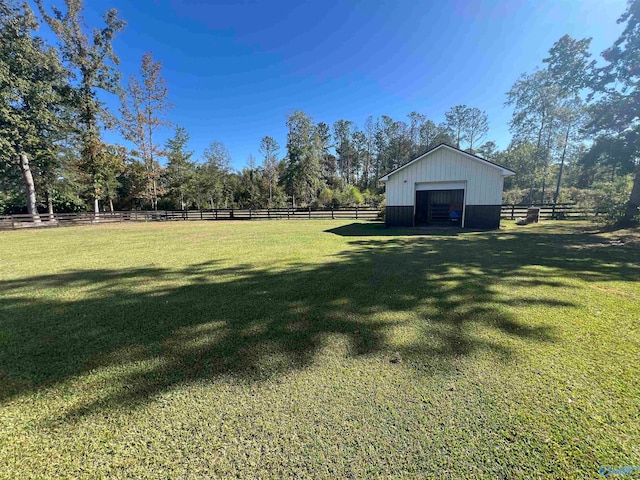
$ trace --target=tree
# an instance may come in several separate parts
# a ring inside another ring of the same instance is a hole
[[[171,104],[167,102],[168,91],[165,80],[161,75],[162,63],[154,61],[151,51],[142,56],[140,74],[142,82],[134,77],[130,78],[126,91],[126,95],[122,95],[120,112],[122,117],[119,123],[123,136],[137,147],[135,153],[144,162],[147,174],[147,196],[150,200],[153,209],[157,209],[158,199],[158,187],[159,171],[157,157],[162,154],[161,147],[155,143],[154,138],[158,130],[170,124],[165,118],[167,111],[171,108]]]
[[[144,164],[138,160],[133,158],[127,158],[123,171],[118,178],[118,189],[117,193],[120,201],[120,205],[130,209],[141,208],[142,202],[145,194],[146,184],[146,174]]]
[[[110,212],[114,211],[113,201],[117,196],[119,185],[118,177],[125,169],[127,155],[124,147],[116,145],[105,145],[98,156],[101,167],[100,169],[103,198],[109,202]]]
[[[463,135],[466,139],[468,143],[468,147],[467,151],[473,154],[474,152],[474,145],[479,144],[486,136],[489,130],[487,113],[477,108],[473,107],[474,108],[468,108],[466,112],[466,119],[463,125]]]
[[[624,156],[634,167],[634,179],[632,189],[621,224],[629,224],[637,221],[640,208],[640,68],[640,0],[630,0],[626,10],[618,20],[618,23],[625,23],[625,28],[613,45],[601,54],[607,65],[596,70],[590,84],[593,93],[600,96],[590,109],[591,118],[587,127],[590,132],[600,136],[601,140],[595,144],[593,148],[600,148],[605,137],[619,146],[615,150]]]
[[[263,206],[261,188],[263,177],[263,170],[256,168],[254,156],[250,153],[248,160],[248,165],[237,175],[238,183],[235,188],[234,197],[234,202],[238,207],[254,209]]]
[[[366,157],[363,166],[363,183],[365,187],[376,186],[378,179],[378,172],[376,163],[374,163],[375,149],[375,124],[372,117],[368,116],[365,120],[364,128],[363,132],[366,140]]]
[[[468,118],[468,114],[469,108],[465,105],[457,105],[448,110],[445,114],[445,123],[447,127],[451,132],[457,148],[461,148],[461,143],[466,140],[466,133]]]
[[[367,173],[368,165],[367,166],[368,159],[367,138],[364,132],[358,130],[352,131],[352,137],[351,139],[354,151],[354,181],[362,185],[366,188],[368,181],[368,177]]]
[[[589,78],[589,73],[596,63],[590,60],[591,55],[589,49],[592,38],[587,38],[578,40],[574,39],[568,35],[565,35],[555,42],[549,52],[549,57],[543,59],[543,63],[547,64],[546,69],[558,88],[561,96],[570,97],[578,94],[588,86]]]
[[[101,141],[94,146],[92,156],[80,155],[76,164],[77,172],[77,176],[81,181],[85,188],[80,194],[99,200],[108,200],[112,211],[113,211],[113,199],[117,196],[118,182],[118,177],[125,168],[126,154],[124,147],[106,144]],[[98,210],[94,210],[96,214],[100,211],[98,202]]]
[[[557,129],[555,145],[556,155],[559,155],[559,168],[553,200],[555,214],[555,205],[558,201],[567,154],[571,150],[575,143],[580,137],[580,128],[583,123],[584,117],[584,111],[583,102],[576,94],[571,98],[565,99],[558,108],[556,115],[556,121]]]
[[[353,183],[354,169],[354,164],[356,160],[356,152],[352,140],[353,122],[341,119],[334,122],[333,126],[335,146],[337,157],[338,170],[347,184]]]
[[[431,120],[426,120],[420,127],[419,137],[419,141],[421,150],[426,150],[430,148],[435,145],[435,140],[439,133],[439,129],[435,123]]]
[[[498,152],[498,148],[495,142],[491,141],[487,141],[479,147],[475,153],[482,158],[492,161],[496,156]]]
[[[32,35],[38,25],[28,4],[18,5],[2,0],[0,5],[0,149],[1,153],[0,161],[12,168],[6,169],[9,174],[17,167],[20,171],[24,187],[27,210],[36,222],[41,221],[37,210],[36,187],[32,170],[32,161],[38,157],[50,159],[55,158],[55,145],[53,141],[61,127],[60,112],[65,97],[64,92],[67,87],[65,72],[60,64],[55,50],[45,45],[44,40]]]
[[[220,142],[214,140],[205,151],[203,155],[204,162],[197,166],[193,181],[191,182],[189,191],[199,208],[208,203],[211,208],[227,208],[233,199],[233,193],[230,187],[231,186],[229,177],[230,171],[230,156],[225,146]]]
[[[547,65],[546,70],[556,90],[557,96],[557,104],[555,108],[555,122],[556,138],[554,142],[554,150],[559,158],[559,165],[555,191],[553,198],[554,205],[558,202],[567,152],[573,148],[575,142],[580,140],[579,131],[584,122],[584,106],[580,93],[587,86],[588,78],[588,73],[595,63],[590,60],[589,46],[590,48],[591,38],[576,40],[568,35],[563,35],[552,47],[549,51],[549,56],[542,61]]]
[[[510,124],[510,130],[513,135],[513,142],[523,144],[527,143],[535,145],[530,164],[534,169],[533,175],[528,176],[531,180],[529,201],[533,203],[533,193],[539,179],[542,179],[543,187],[543,193],[546,175],[550,162],[550,154],[555,132],[555,123],[559,100],[559,88],[554,83],[548,71],[544,70],[538,70],[532,74],[523,74],[516,82],[507,95],[506,105],[514,107]]]
[[[194,170],[194,166],[191,160],[194,152],[186,150],[190,137],[188,133],[183,127],[177,127],[173,137],[167,140],[165,147],[165,155],[167,159],[167,166],[164,173],[165,180],[167,188],[170,194],[178,198],[181,211],[186,208],[186,196],[189,180],[192,175]]]
[[[94,164],[99,161],[97,157],[102,147],[100,139],[99,122],[100,116],[104,118],[107,114],[102,104],[97,97],[97,90],[115,93],[118,89],[119,74],[116,68],[119,61],[112,48],[112,42],[116,34],[124,29],[125,22],[119,18],[117,9],[110,9],[103,16],[105,24],[103,28],[94,30],[91,36],[86,34],[83,16],[83,0],[63,0],[67,10],[63,11],[55,7],[51,8],[54,14],[50,14],[44,4],[44,0],[36,0],[41,15],[59,39],[62,58],[78,82],[74,97],[77,114],[77,131],[81,140],[81,153],[84,165],[93,165],[92,171],[98,170]],[[94,187],[94,211],[99,212],[99,201],[98,182],[91,178],[91,183]]]
[[[287,137],[287,162],[285,178],[285,185],[292,199],[292,206],[296,206],[296,199],[301,199],[309,205],[317,198],[321,185],[321,166],[322,142],[317,129],[313,123],[312,118],[302,111],[295,111],[286,118],[289,131]]]
[[[422,127],[427,120],[426,116],[414,111],[408,114],[409,122],[409,135],[408,135],[410,143],[410,157],[413,158],[417,156],[420,145]]]
[[[280,147],[275,139],[269,136],[264,136],[261,141],[259,150],[263,157],[263,168],[268,182],[269,200],[269,206],[272,206],[273,202],[273,190],[278,181],[277,172],[278,174],[278,163],[277,152],[279,151]]]

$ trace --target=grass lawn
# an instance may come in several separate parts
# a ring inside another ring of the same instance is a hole
[[[622,245],[610,236],[586,233],[582,224],[560,222],[507,228],[498,232],[430,235],[418,230],[387,230],[378,224],[317,221],[189,222],[108,225],[0,233],[0,477],[271,478],[598,478],[600,466],[640,466],[640,249],[630,241]]]

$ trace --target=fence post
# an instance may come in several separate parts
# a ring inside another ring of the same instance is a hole
[[[234,219],[234,212],[232,207],[230,210],[230,219]]]
[[[312,207],[308,206],[308,218],[311,219],[311,208]]]
[[[287,219],[289,219],[290,218],[289,213],[289,207],[287,207]]]
[[[356,206],[356,217],[355,217],[357,221],[358,217],[358,206]]]
[[[249,216],[251,220],[252,218],[252,211],[250,207],[249,209]]]
[[[334,208],[335,207],[331,206],[331,211],[332,219],[335,219],[334,214]]]
[[[200,211],[200,219],[203,220],[203,212],[201,208]]]
[[[512,204],[511,215],[511,220],[514,220],[515,218],[515,204]]]
[[[268,215],[268,219],[270,219],[270,210],[271,209],[267,208]]]

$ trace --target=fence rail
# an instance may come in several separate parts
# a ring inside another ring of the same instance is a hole
[[[128,222],[207,220],[257,220],[280,219],[347,219],[376,220],[379,215],[379,209],[357,208],[325,209],[299,208],[265,209],[223,209],[189,210],[126,211],[91,213],[93,212],[71,213],[40,214],[39,221],[35,221],[31,215],[23,214],[0,216],[0,230],[8,230],[24,228],[57,227],[66,226]],[[526,216],[528,207],[540,208],[540,219],[578,219],[599,214],[593,210],[571,203],[560,203],[555,205],[551,204],[502,204],[501,219],[513,219]]]
[[[101,212],[97,214],[92,212],[72,213],[40,214],[38,219],[34,219],[31,215],[23,214],[0,216],[0,230],[10,230],[24,228],[36,228],[55,227],[79,225],[115,223],[134,221],[143,222],[151,221],[242,220],[295,219],[350,219],[373,220],[378,219],[379,209],[357,208],[327,209],[294,208],[272,209],[220,209],[198,210],[166,210]]]
[[[545,203],[543,204],[506,204],[502,205],[501,214],[501,219],[508,219],[512,220],[519,217],[526,217],[528,208],[534,207],[540,209],[540,219],[581,219],[596,215],[604,212],[597,212],[592,209],[587,208],[574,203],[559,203],[555,205],[551,203]]]

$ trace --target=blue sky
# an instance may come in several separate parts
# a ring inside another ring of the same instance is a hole
[[[259,0],[87,0],[86,23],[95,24],[104,10],[116,6],[129,26],[114,42],[125,78],[137,72],[143,52],[152,51],[156,59],[162,61],[173,108],[168,118],[189,131],[197,158],[211,141],[219,140],[229,148],[235,169],[241,169],[251,152],[257,158],[260,139],[267,134],[277,138],[285,155],[286,115],[296,109],[304,110],[317,120],[331,124],[340,117],[362,125],[367,116],[389,115],[404,120],[413,109],[440,123],[447,108],[462,103],[488,111],[491,130],[488,137],[504,148],[509,142],[508,123],[511,111],[503,106],[506,92],[521,73],[532,71],[542,60],[553,43],[565,33],[577,38],[593,36],[592,51],[597,54],[612,44],[622,29],[615,22],[625,8],[626,0],[444,0],[295,1]],[[121,141],[116,133],[106,133],[107,141]],[[110,107],[117,108],[117,99],[106,99]],[[168,131],[161,136],[162,141],[172,133]]]

